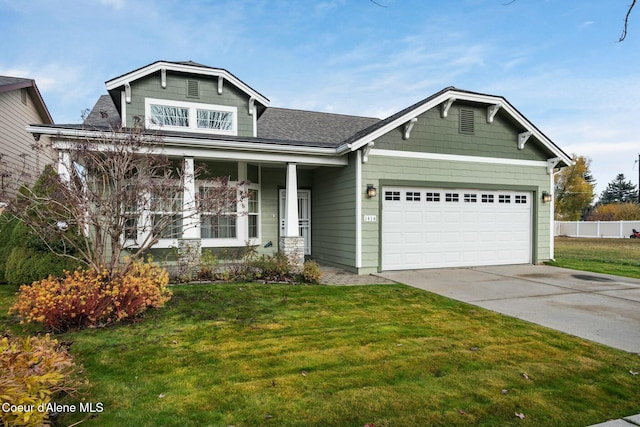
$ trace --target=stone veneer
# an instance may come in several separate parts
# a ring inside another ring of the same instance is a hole
[[[288,257],[295,266],[302,268],[304,264],[304,237],[280,237],[280,251]]]

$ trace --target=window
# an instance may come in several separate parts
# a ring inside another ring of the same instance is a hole
[[[212,211],[201,213],[200,230],[201,238],[212,238],[216,239],[223,238],[237,238],[237,203],[232,200],[223,200],[219,203],[214,197],[222,199],[226,199],[226,197],[219,197],[214,188],[205,186],[199,186],[199,197],[201,201],[204,201],[204,205],[201,205],[201,209],[206,209],[211,205]]]
[[[511,196],[509,195],[499,195],[499,203],[511,203]]]
[[[146,126],[152,129],[163,129],[216,134],[237,135],[237,107],[220,105],[216,105],[193,102],[174,101],[161,99],[145,98],[145,106]]]
[[[440,193],[428,192],[426,194],[426,201],[429,202],[439,202],[440,200]]]
[[[490,194],[482,194],[482,195],[481,199],[482,203],[494,203],[494,195]]]
[[[445,193],[445,201],[448,202],[459,202],[459,194],[457,193]]]
[[[151,104],[151,113],[150,120],[155,125],[182,127],[189,127],[189,111],[187,108],[183,108],[170,106],[157,105]]]
[[[248,238],[257,238],[259,234],[259,213],[258,194],[258,190],[252,189],[248,190],[247,203],[248,225]]]
[[[385,191],[385,200],[388,201],[400,201],[400,192],[398,191]]]
[[[237,238],[236,225],[236,215],[205,215],[207,214],[201,216],[201,238]]]
[[[233,119],[233,113],[229,112],[211,110],[197,109],[197,127],[201,129],[212,129],[229,131],[232,129]]]
[[[183,223],[182,225],[183,216],[182,212],[183,208],[183,190],[177,185],[172,189],[175,191],[169,191],[166,195],[162,189],[162,198],[151,195],[151,215],[153,227],[153,233],[158,235],[159,238],[166,239],[180,238],[182,234]]]
[[[406,191],[406,201],[419,201],[421,200],[421,196],[420,192],[412,192],[408,191],[407,193]]]
[[[464,201],[468,203],[476,203],[477,201],[477,195],[475,194],[464,194]]]
[[[527,202],[527,196],[525,195],[516,195],[515,198],[515,203],[518,204],[526,204]]]

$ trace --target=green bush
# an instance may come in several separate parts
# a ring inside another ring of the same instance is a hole
[[[319,284],[322,276],[322,272],[318,264],[314,261],[306,261],[304,264],[302,274],[301,272],[302,280],[307,283]]]
[[[7,281],[5,275],[6,267],[6,263],[13,248],[11,236],[14,228],[17,224],[17,220],[13,219],[7,214],[3,213],[0,217],[0,283],[6,283]]]
[[[13,227],[11,235],[8,242],[9,248],[4,267],[4,278],[6,282],[13,285],[30,284],[34,281],[44,279],[50,275],[57,276],[63,276],[65,270],[72,271],[81,265],[79,262],[67,257],[60,256],[50,252],[45,244],[37,238],[32,235],[24,224],[18,222]]]

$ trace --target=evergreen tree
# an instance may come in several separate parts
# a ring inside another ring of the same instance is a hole
[[[638,191],[636,185],[632,184],[630,180],[626,181],[624,174],[618,174],[616,178],[609,183],[601,195],[598,204],[621,203],[638,203]]]

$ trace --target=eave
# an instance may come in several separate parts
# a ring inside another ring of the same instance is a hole
[[[211,77],[216,77],[228,81],[264,106],[268,106],[270,101],[264,96],[226,70],[222,69],[196,65],[191,65],[166,61],[158,61],[116,78],[110,80],[105,83],[107,90],[110,91],[126,85],[136,80],[157,72],[170,71],[200,75]]]
[[[548,138],[503,97],[470,92],[452,88],[448,88],[416,104],[411,108],[406,109],[377,124],[370,127],[355,138],[348,140],[337,148],[337,153],[341,154],[358,150],[371,142],[393,130],[408,123],[421,114],[439,106],[443,106],[441,113],[445,118],[449,107],[456,101],[464,101],[487,105],[487,121],[492,122],[498,108],[510,115],[525,131],[521,134],[528,133],[536,139],[549,151],[553,153],[553,157],[559,158],[565,165],[571,165],[572,161],[570,157]],[[515,145],[520,141],[514,141]]]
[[[331,147],[312,146],[294,141],[277,141],[254,138],[220,138],[212,139],[209,135],[205,136],[201,135],[188,136],[182,135],[159,135],[163,153],[172,156],[191,156],[200,158],[240,160],[279,163],[287,162],[318,166],[347,166],[348,160],[346,156],[337,155],[335,148]],[[90,139],[103,140],[106,135],[116,140],[124,140],[128,137],[126,132],[113,132],[102,130],[91,130],[57,126],[50,126],[28,125],[26,131],[35,135],[47,135],[53,138],[53,147],[61,150],[73,148],[73,141]]]

